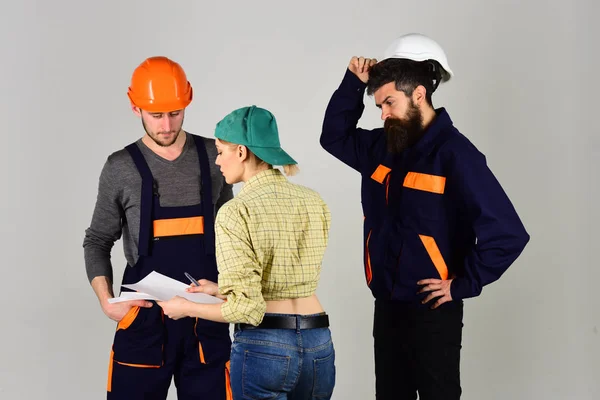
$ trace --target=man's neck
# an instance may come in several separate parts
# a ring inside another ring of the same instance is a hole
[[[425,131],[429,127],[436,117],[437,115],[435,111],[432,107],[426,107],[422,112],[422,120],[423,128]]]
[[[169,146],[161,146],[159,145],[147,135],[142,138],[142,142],[152,151],[159,156],[167,160],[172,161],[178,158],[181,154],[185,145],[186,139],[186,132],[182,129],[179,133],[177,138],[174,143]]]

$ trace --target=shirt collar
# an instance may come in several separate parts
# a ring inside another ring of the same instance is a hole
[[[267,184],[278,182],[287,181],[286,177],[282,174],[280,170],[275,168],[271,168],[260,172],[255,175],[246,181],[240,191],[240,194],[246,192],[250,191],[260,186]]]
[[[436,109],[436,116],[424,133],[422,137],[414,146],[414,150],[422,154],[426,154],[430,153],[434,146],[440,132],[453,125],[453,123],[445,108]]]

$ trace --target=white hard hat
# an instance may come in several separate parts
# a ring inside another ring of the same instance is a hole
[[[445,53],[439,44],[430,38],[422,34],[416,33],[411,33],[399,37],[393,41],[391,45],[386,50],[384,54],[384,59],[394,58],[407,59],[417,61],[435,60],[440,64],[443,69],[442,74],[442,81],[447,81],[454,75],[449,66]]]

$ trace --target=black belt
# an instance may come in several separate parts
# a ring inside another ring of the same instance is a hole
[[[324,328],[329,327],[329,319],[327,314],[320,314],[322,315],[310,316],[304,316],[300,315],[296,316],[279,316],[265,315],[262,321],[257,327],[249,324],[235,324],[235,330],[260,329],[307,329]]]

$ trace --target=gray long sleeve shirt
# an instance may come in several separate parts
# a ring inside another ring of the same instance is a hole
[[[132,159],[127,150],[122,149],[110,155],[104,165],[99,180],[98,194],[90,226],[86,229],[83,244],[86,271],[89,281],[98,276],[107,276],[113,282],[113,270],[111,262],[111,251],[116,241],[122,236],[125,257],[129,265],[134,266],[138,259],[138,244],[140,220],[141,187],[142,179]],[[151,150],[139,139],[136,143],[143,155],[157,184],[161,207],[189,206],[201,202],[200,187],[200,168],[195,143],[192,137],[186,132],[186,141],[180,157],[172,161],[164,159]],[[215,214],[222,205],[233,197],[232,185],[227,184],[215,163],[217,155],[214,139],[204,138],[209,160],[212,185],[212,200],[215,205]]]

